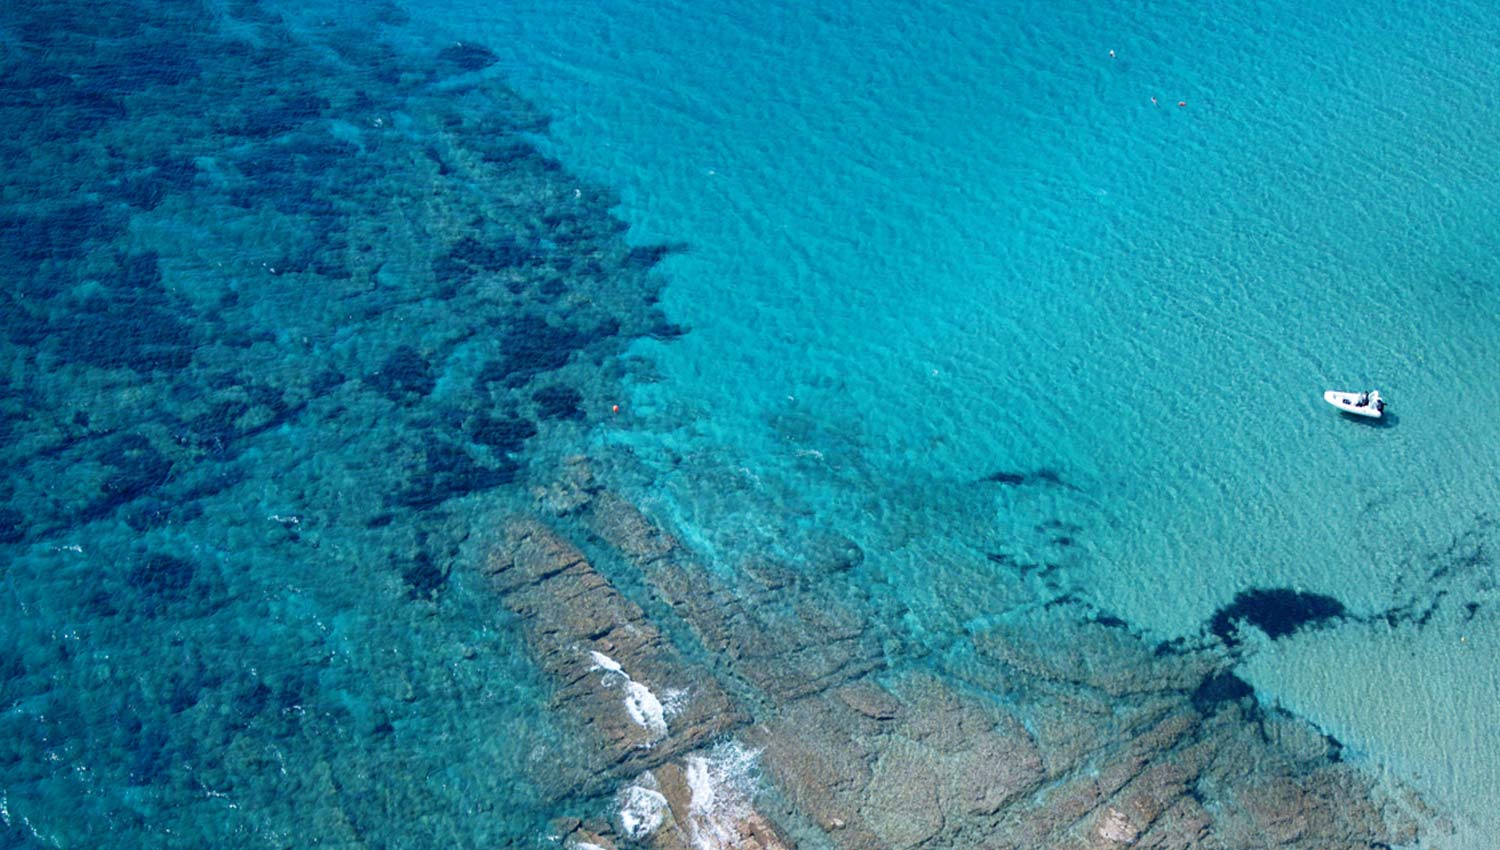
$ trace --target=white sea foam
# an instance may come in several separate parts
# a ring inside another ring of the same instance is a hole
[[[589,651],[592,662],[590,669],[604,671],[606,686],[622,680],[625,696],[623,701],[627,712],[635,723],[648,731],[652,737],[643,746],[649,747],[666,736],[669,732],[667,721],[669,714],[675,715],[680,708],[681,691],[668,691],[669,701],[666,707],[647,686],[634,680],[623,668],[621,664],[610,657],[597,651]],[[612,675],[618,675],[620,680],[612,680]]]
[[[750,815],[755,782],[755,772],[759,751],[747,749],[737,742],[732,741],[714,748],[702,756],[695,755],[687,757],[685,774],[691,793],[687,829],[695,850],[726,850],[734,846],[739,836],[739,824]]]
[[[678,715],[687,706],[689,695],[685,689],[670,688],[663,693],[661,701],[663,706],[665,719],[670,719]]]
[[[605,850],[598,845],[588,842],[579,841],[569,845],[570,850]]]
[[[619,794],[619,807],[618,816],[622,833],[634,840],[639,840],[649,835],[662,825],[668,806],[666,798],[658,791],[638,785],[630,785]]]
[[[627,680],[625,687],[626,691],[625,704],[628,712],[633,720],[652,734],[653,742],[666,736],[668,732],[664,708],[653,692],[645,686],[633,680]]]
[[[625,676],[622,666],[616,661],[610,657],[597,651],[591,651],[590,655],[593,663],[590,669],[595,670],[601,669],[610,672],[619,673]]]

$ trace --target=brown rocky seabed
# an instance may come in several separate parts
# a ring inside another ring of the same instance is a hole
[[[621,803],[647,801],[648,823],[634,816],[558,822],[554,826],[564,846],[580,848],[863,848],[1371,848],[1412,843],[1431,816],[1414,792],[1390,792],[1339,758],[1323,735],[1295,717],[1259,709],[1250,696],[1205,700],[1203,688],[1226,672],[1228,660],[1211,649],[1161,653],[1125,629],[1037,610],[973,636],[974,649],[986,664],[983,685],[888,665],[878,624],[774,563],[743,564],[746,587],[730,587],[650,516],[595,482],[588,460],[575,456],[549,486],[535,488],[537,514],[500,521],[484,569],[505,606],[519,616],[538,663],[557,683],[557,708],[581,721],[597,759],[589,767],[601,789],[621,789]],[[696,641],[692,660],[594,566],[575,540],[639,573],[652,594],[670,605]],[[702,781],[716,745],[727,741],[759,755],[761,791],[752,801]],[[629,705],[634,684],[654,694],[686,695],[658,726]],[[853,570],[857,564],[834,545],[814,555],[829,573]]]

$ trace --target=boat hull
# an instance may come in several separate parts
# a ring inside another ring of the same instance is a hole
[[[1324,393],[1323,397],[1326,402],[1345,413],[1375,419],[1383,418],[1383,404],[1379,403],[1377,396],[1374,402],[1367,402],[1364,406],[1359,405],[1361,393],[1354,393],[1329,390]]]

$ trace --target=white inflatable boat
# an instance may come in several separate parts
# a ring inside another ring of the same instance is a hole
[[[1372,418],[1381,418],[1386,404],[1378,391],[1358,392],[1346,392],[1330,390],[1323,394],[1324,400],[1340,410],[1347,413]]]

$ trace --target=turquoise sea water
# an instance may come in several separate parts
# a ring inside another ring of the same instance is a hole
[[[1343,743],[1347,759],[1417,788],[1456,823],[1452,846],[1482,847],[1500,801],[1500,613],[1492,572],[1500,370],[1500,149],[1498,25],[1483,4],[1053,4],[563,2],[534,5],[428,0],[364,9],[255,3],[13,7],[0,16],[8,124],[29,130],[5,145],[6,325],[5,644],[0,797],[7,846],[292,846],[300,837],[389,848],[543,843],[549,817],[604,812],[610,795],[567,771],[572,739],[518,633],[473,575],[485,518],[524,500],[527,465],[579,449],[600,458],[601,477],[665,518],[728,579],[759,552],[791,560],[829,530],[858,543],[870,609],[889,619],[888,665],[960,673],[977,664],[967,636],[1008,612],[1068,597],[1157,641],[1209,641],[1215,613],[1253,589],[1319,594],[1347,609],[1329,624],[1276,640],[1246,630],[1239,669],[1263,703],[1283,706]],[[1392,404],[1381,425],[1345,420],[1318,399],[1325,388],[1377,388]],[[617,245],[610,205],[633,245],[682,244],[656,267]]]
[[[519,86],[555,115],[551,150],[584,173],[620,184],[633,238],[685,240],[692,249],[667,263],[666,311],[694,332],[670,345],[640,344],[661,375],[637,387],[627,407],[646,428],[598,433],[599,443],[632,445],[657,474],[639,489],[731,566],[748,546],[795,549],[798,529],[834,524],[862,544],[880,581],[905,604],[917,652],[945,652],[969,625],[1030,597],[1074,594],[1164,640],[1199,635],[1216,608],[1249,588],[1281,587],[1338,598],[1358,621],[1258,650],[1246,669],[1264,698],[1308,716],[1359,754],[1491,828],[1500,786],[1494,705],[1500,686],[1491,538],[1500,432],[1484,411],[1500,401],[1496,151],[1497,25],[1485,4],[909,3],[712,5],[618,2],[529,11],[457,4],[441,9],[443,21],[501,43]],[[1382,426],[1343,420],[1319,400],[1324,388],[1379,387],[1392,403]],[[1049,566],[1023,575],[983,558],[990,551]],[[1027,476],[1021,486],[975,483],[997,472]],[[1048,521],[1076,526],[1062,547]]]

